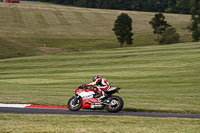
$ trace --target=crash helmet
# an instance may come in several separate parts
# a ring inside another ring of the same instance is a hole
[[[94,81],[92,82],[97,81],[95,80],[101,77],[99,75],[95,75],[92,80]]]

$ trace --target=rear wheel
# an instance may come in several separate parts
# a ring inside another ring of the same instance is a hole
[[[77,111],[81,109],[82,107],[82,98],[78,98],[76,103],[74,105],[74,102],[75,96],[74,96],[68,100],[67,106],[70,111]]]
[[[123,99],[121,97],[117,96],[114,96],[110,97],[111,99],[110,103],[107,105],[106,106],[106,110],[109,112],[118,112],[123,108],[124,104]]]

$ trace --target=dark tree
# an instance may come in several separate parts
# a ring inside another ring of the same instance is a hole
[[[151,25],[152,25],[153,30],[154,29],[153,33],[156,34],[157,34],[157,40],[159,40],[159,35],[160,35],[164,32],[166,28],[171,27],[171,25],[166,22],[168,21],[165,21],[165,16],[161,13],[157,13],[156,15],[155,13],[154,19],[153,17],[149,23]]]
[[[165,11],[165,12],[170,13],[175,13],[176,11],[176,0],[168,0],[168,7]]]
[[[190,6],[190,0],[177,0],[176,7],[176,12],[182,14],[188,14],[190,9],[189,4]]]
[[[144,9],[142,9],[146,11],[159,12],[164,12],[165,10],[168,6],[167,1],[169,0],[145,0],[147,1],[143,0],[144,2],[143,3]]]
[[[197,42],[199,40],[200,34],[200,26],[199,28],[200,20],[200,8],[199,10],[200,6],[200,2],[195,0],[191,0],[191,4],[190,5],[191,9],[190,10],[191,14],[191,18],[192,22],[191,25],[188,26],[189,31],[193,32],[192,33],[192,38],[195,39],[193,40]]]
[[[198,22],[198,18],[194,18],[192,23],[191,26],[190,30],[192,31],[192,37],[194,41],[198,42],[199,40],[200,35],[200,31],[198,30],[200,30],[198,25],[199,23]]]
[[[131,45],[132,43],[132,39],[133,41],[132,36],[135,35],[131,32],[132,30],[132,20],[129,16],[129,15],[125,13],[121,13],[121,15],[119,15],[115,21],[113,30],[115,34],[116,35],[118,40],[120,43],[120,47],[122,47],[122,46],[126,41],[126,44]]]

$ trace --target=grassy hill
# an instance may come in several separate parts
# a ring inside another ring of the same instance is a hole
[[[116,37],[112,29],[117,16],[124,12],[129,14],[133,20],[134,43],[133,46],[150,45],[157,45],[157,42],[154,41],[155,36],[151,27],[148,23],[155,13],[145,12],[128,11],[112,10],[94,9],[74,7],[51,4],[39,2],[26,2],[22,1],[18,4],[10,3],[0,3],[0,58],[17,57],[32,55],[39,55],[61,53],[66,53],[71,51],[86,50],[93,50],[113,48],[119,47],[119,43],[117,42]],[[186,28],[189,23],[190,19],[190,15],[170,14],[164,14],[168,22],[175,27],[180,34],[182,42],[187,42],[192,40],[190,34]],[[21,55],[17,55],[17,51],[21,51]]]
[[[98,74],[107,79],[112,86],[117,86],[122,88],[119,94],[124,100],[125,102],[124,110],[154,112],[166,112],[193,113],[200,114],[200,93],[199,84],[200,74],[200,47],[199,43],[184,43],[182,44],[177,44],[161,46],[150,46],[126,48],[119,48],[107,50],[87,51],[63,54],[28,57],[6,59],[0,60],[0,103],[28,103],[52,105],[60,105],[64,106],[69,98],[74,95],[75,88],[84,83],[90,83],[94,75]]]

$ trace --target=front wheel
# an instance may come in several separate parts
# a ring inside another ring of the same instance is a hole
[[[77,111],[81,109],[82,107],[82,98],[78,98],[75,104],[74,102],[75,96],[71,97],[68,101],[67,106],[70,111]]]
[[[106,110],[109,112],[118,112],[123,108],[124,104],[123,99],[121,97],[117,96],[114,96],[110,97],[111,99],[110,103],[107,105],[106,106]]]

